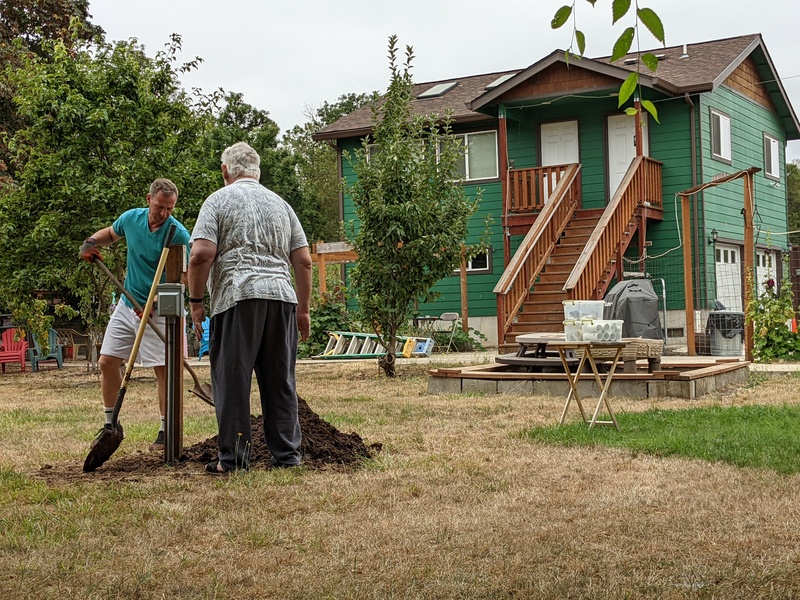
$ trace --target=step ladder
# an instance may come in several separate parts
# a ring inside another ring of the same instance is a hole
[[[380,343],[376,334],[353,332],[337,332],[327,332],[329,339],[325,349],[321,354],[310,357],[314,359],[353,359],[376,358],[386,355],[386,351]],[[397,357],[413,358],[430,357],[434,344],[434,340],[430,338],[398,336],[397,340],[399,349],[396,353]]]

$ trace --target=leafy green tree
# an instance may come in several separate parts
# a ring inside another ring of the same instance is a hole
[[[0,305],[11,308],[17,316],[34,314],[33,291],[52,290],[76,299],[76,308],[97,336],[106,320],[111,287],[99,271],[77,259],[77,249],[85,236],[109,224],[126,209],[142,205],[150,183],[157,177],[170,177],[182,192],[175,214],[181,220],[185,214],[195,215],[202,200],[218,185],[216,172],[211,173],[203,160],[202,138],[210,120],[179,87],[178,72],[196,67],[198,61],[176,66],[181,39],[175,35],[164,51],[150,59],[135,41],[71,46],[60,41],[45,44],[47,59],[32,54],[25,57],[17,69],[5,74],[16,88],[15,105],[27,124],[9,142],[15,181],[0,187]],[[104,259],[111,270],[122,276],[125,246],[121,243],[103,250]]]
[[[258,109],[245,102],[241,93],[223,92],[221,100],[225,104],[216,112],[214,120],[206,135],[207,158],[209,169],[218,173],[222,151],[229,146],[240,141],[246,142],[256,150],[261,158],[261,173],[260,182],[280,195],[297,210],[302,209],[303,199],[299,189],[298,179],[293,159],[289,151],[279,146],[279,127],[269,116],[268,111]]]
[[[91,16],[88,12],[88,0],[5,0],[0,3],[0,64],[14,68],[18,67],[27,55],[32,53],[41,57],[47,57],[46,42],[50,40],[60,40],[70,47],[73,39],[90,40],[105,33],[100,27],[90,24]],[[14,89],[9,80],[0,74],[0,178],[6,178],[10,175],[7,171],[8,152],[4,139],[6,135],[12,135],[25,124],[17,112],[13,104]]]
[[[789,230],[795,232],[800,231],[800,159],[786,164],[787,191],[788,209],[788,222]],[[792,233],[789,237],[790,243],[795,246],[800,245],[800,233]]]
[[[314,141],[311,136],[321,129],[369,102],[377,101],[378,96],[377,91],[369,94],[356,94],[352,93],[340,96],[334,103],[325,102],[317,111],[306,110],[307,123],[301,125],[297,125],[287,132],[283,139],[283,144],[292,154],[297,170],[301,194],[305,200],[304,211],[300,217],[310,241],[339,241],[343,238],[339,210],[339,194],[341,187],[337,166],[337,153],[328,143]]]
[[[449,117],[413,115],[412,47],[406,47],[406,63],[398,65],[396,35],[389,38],[390,84],[383,101],[373,107],[373,140],[379,151],[369,154],[366,139],[351,161],[358,180],[348,188],[355,206],[358,222],[353,244],[359,258],[352,272],[353,288],[363,314],[387,350],[381,365],[388,376],[395,376],[395,353],[398,330],[406,323],[414,298],[432,299],[431,287],[439,280],[450,275],[460,262],[462,245],[466,237],[468,220],[477,206],[477,200],[469,199],[461,186],[453,184],[458,180],[457,163],[464,149],[451,133]]]

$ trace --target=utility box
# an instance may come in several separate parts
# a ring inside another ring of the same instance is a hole
[[[158,292],[157,315],[160,317],[182,317],[184,310],[184,285],[179,283],[162,283],[158,285]]]
[[[712,356],[739,356],[743,355],[744,317],[744,312],[726,311],[711,311],[707,320],[706,332],[710,339],[710,352]]]

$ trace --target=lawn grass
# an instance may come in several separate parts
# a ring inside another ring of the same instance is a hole
[[[571,424],[555,428],[565,402],[562,395],[427,394],[429,365],[407,362],[393,381],[382,376],[374,363],[298,364],[298,391],[318,416],[384,449],[357,469],[250,471],[222,479],[204,474],[201,467],[106,477],[52,478],[80,465],[103,418],[98,380],[76,368],[0,376],[0,598],[174,599],[226,598],[463,600],[505,598],[588,598],[604,600],[623,598],[800,598],[800,474],[775,468],[743,468],[708,451],[700,458],[687,454],[692,444],[725,446],[738,457],[753,449],[767,454],[799,447],[797,378],[774,378],[720,391],[698,399],[614,397],[622,431]],[[159,424],[153,379],[132,380],[121,418],[131,432],[112,459],[146,451]],[[184,443],[188,446],[217,434],[214,411],[187,393],[184,408]],[[645,425],[681,440],[682,455],[662,441],[663,448],[611,447],[600,440],[649,439]],[[208,366],[198,367],[201,380],[209,380]],[[254,392],[252,410],[261,410]]]
[[[530,440],[574,446],[604,446],[630,449],[634,454],[642,452],[656,456],[676,456],[715,462],[721,461],[740,467],[768,468],[783,474],[795,474],[800,472],[800,407],[789,405],[748,405],[731,407],[711,406],[679,410],[654,409],[642,412],[617,414],[620,430],[611,427],[597,426],[591,429],[581,422],[561,426],[537,427],[525,430],[523,435]]]

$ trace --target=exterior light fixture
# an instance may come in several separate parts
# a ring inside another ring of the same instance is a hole
[[[709,245],[713,245],[717,242],[718,238],[718,231],[714,228],[713,228],[710,233],[710,237],[708,239],[708,243]]]

